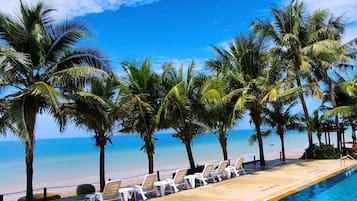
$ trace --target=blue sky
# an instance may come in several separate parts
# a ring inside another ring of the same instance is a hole
[[[253,0],[249,1],[227,0],[69,0],[45,0],[49,5],[57,9],[55,17],[59,22],[65,19],[71,20],[73,19],[86,23],[93,35],[93,39],[82,41],[81,45],[99,48],[109,57],[115,69],[120,72],[119,62],[125,60],[139,60],[145,57],[150,57],[156,70],[160,71],[160,64],[170,61],[180,64],[188,64],[194,59],[198,66],[202,67],[205,59],[214,57],[214,53],[209,45],[221,46],[238,34],[249,31],[249,23],[260,18],[266,18],[270,16],[270,7],[286,5],[287,0]],[[348,25],[344,40],[349,41],[357,32],[357,3],[353,0],[336,1],[332,0],[309,0],[305,2],[309,11],[319,8],[332,10],[337,15],[343,14]],[[38,138],[60,137],[58,128],[52,119],[46,115],[38,116],[36,132]],[[18,0],[0,0],[2,12],[14,14],[17,10]],[[70,124],[62,135],[70,137],[81,136],[91,136]],[[246,118],[238,124],[240,128],[250,128]],[[309,104],[311,108],[319,106],[318,102],[310,99]],[[34,4],[38,0],[27,0],[30,4]]]
[[[263,1],[257,1],[250,3],[238,3],[243,1],[229,0],[209,0],[203,1],[181,0],[161,0],[153,3],[135,7],[123,7],[116,11],[109,11],[97,14],[92,14],[79,18],[88,24],[94,32],[96,39],[95,44],[100,47],[115,60],[142,58],[146,56],[150,57],[153,61],[157,62],[175,59],[177,60],[200,59],[204,59],[213,56],[213,52],[208,44],[213,44],[218,45],[223,42],[229,40],[240,32],[246,32],[250,21],[267,15],[267,9],[273,2]]]

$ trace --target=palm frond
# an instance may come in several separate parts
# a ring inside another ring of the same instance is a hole
[[[47,51],[46,58],[47,62],[51,63],[55,63],[61,55],[65,52],[81,39],[84,37],[89,35],[88,31],[84,25],[74,22],[66,22],[53,27],[51,26],[49,30],[50,31],[49,33],[53,42],[51,44],[48,50]]]
[[[53,73],[57,73],[58,72],[66,69],[78,66],[85,67],[96,68],[101,69],[107,72],[110,72],[110,64],[109,60],[101,54],[98,50],[92,49],[75,49],[73,50],[67,50],[61,53],[63,53],[64,54],[57,55],[57,59],[54,59],[53,62],[48,62],[48,65],[44,73],[45,76],[49,76]]]
[[[255,133],[251,135],[248,139],[248,143],[249,145],[253,145],[255,141],[256,142],[258,138],[256,131]],[[265,130],[261,131],[261,133],[262,137],[266,137],[270,135],[272,131],[270,130]]]
[[[69,87],[71,86],[78,87],[82,87],[86,81],[90,80],[95,77],[104,77],[108,75],[106,72],[100,69],[92,67],[83,67],[77,66],[79,67],[74,67],[65,69],[51,74],[49,78],[50,81],[53,85],[58,86],[65,86]]]
[[[326,118],[336,115],[341,115],[343,117],[349,117],[355,115],[357,115],[357,105],[353,105],[355,106],[340,106],[333,109],[327,112],[325,115]]]
[[[16,133],[18,132],[8,113],[9,111],[9,103],[8,101],[4,99],[0,99],[0,135],[5,135],[8,133]]]
[[[357,97],[357,80],[349,82],[345,82],[341,83],[341,87],[345,93],[346,92],[349,96],[353,97]]]
[[[36,82],[28,88],[34,96],[39,96],[44,97],[53,109],[57,112],[59,112],[60,108],[60,103],[59,99],[63,99],[63,97],[60,92],[59,92],[55,89],[49,85],[44,82]]]
[[[14,123],[19,132],[15,134],[19,137],[19,138],[25,140],[33,138],[33,129],[35,128],[31,128],[31,125],[34,125],[35,121],[35,115],[36,107],[33,103],[33,99],[30,95],[25,94],[12,99],[9,103],[9,115],[11,119]]]
[[[24,54],[20,52],[18,52],[11,48],[4,48],[0,47],[0,73],[5,81],[6,79],[7,81],[8,82],[15,83],[18,85],[26,85],[28,84],[25,79],[27,77],[31,74],[31,69],[27,66],[31,65],[31,62],[27,55]]]

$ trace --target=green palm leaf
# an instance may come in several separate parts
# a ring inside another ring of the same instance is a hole
[[[59,92],[49,85],[44,82],[37,82],[35,83],[29,87],[29,89],[34,96],[40,96],[45,98],[49,101],[45,101],[49,103],[50,103],[51,107],[54,108],[55,111],[59,112],[60,107],[60,103],[59,99],[63,99],[63,97],[60,92]]]
[[[337,107],[329,111],[325,114],[325,117],[329,117],[339,114],[343,117],[349,117],[357,114],[357,106],[355,105],[353,106],[343,106]]]
[[[71,67],[51,74],[49,81],[55,85],[62,86],[66,84],[70,86],[73,84],[78,87],[81,87],[88,80],[94,77],[99,77],[108,76],[108,74],[104,71],[100,69],[92,67]]]

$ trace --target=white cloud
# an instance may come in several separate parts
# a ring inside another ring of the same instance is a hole
[[[319,9],[327,10],[332,13],[336,16],[343,16],[346,22],[346,30],[343,38],[343,42],[346,42],[351,40],[357,36],[357,4],[356,0],[307,0],[303,1],[305,2],[307,8],[309,12]]]
[[[49,7],[58,10],[54,14],[55,19],[63,20],[64,19],[69,19],[74,17],[81,16],[92,13],[98,13],[102,12],[106,10],[114,10],[118,9],[122,6],[137,6],[141,5],[148,4],[158,1],[159,0],[46,0],[45,2]],[[0,0],[0,11],[14,15],[17,15],[19,11],[19,0]],[[39,0],[22,0],[30,5],[35,5]]]
[[[168,63],[172,63],[174,67],[178,67],[176,68],[183,66],[183,71],[185,75],[187,71],[187,69],[191,64],[193,61],[195,64],[195,69],[194,67],[195,72],[204,72],[205,62],[206,59],[200,58],[186,58],[182,59],[163,57],[158,57],[154,59],[152,59],[153,63],[153,70],[158,73],[161,73],[163,64]]]
[[[308,9],[311,11],[319,9],[324,9],[328,10],[336,15],[344,15],[346,16],[348,21],[352,21],[350,20],[356,21],[357,19],[357,2],[354,0],[341,0],[337,1],[331,0],[306,0],[305,3]]]
[[[303,0],[303,2],[304,2],[308,12],[312,12],[318,10],[327,10],[333,14],[335,16],[343,16],[344,20],[345,20],[346,26],[345,33],[343,37],[342,42],[347,42],[357,37],[357,4],[356,0]],[[290,0],[282,0],[284,1],[278,2],[279,4],[278,5],[282,7],[288,5],[290,2]]]

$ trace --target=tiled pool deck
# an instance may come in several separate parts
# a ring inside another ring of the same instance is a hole
[[[268,162],[267,168],[263,170],[257,170],[252,165],[245,167],[249,174],[230,179],[217,183],[212,183],[206,186],[199,187],[195,189],[186,190],[162,197],[150,199],[156,201],[214,201],[240,201],[238,200],[247,201],[254,200],[258,201],[269,200],[278,200],[285,196],[297,191],[304,187],[322,180],[355,165],[353,161],[329,160],[320,160],[298,161],[295,160],[283,165],[278,165],[279,162],[275,161]]]

